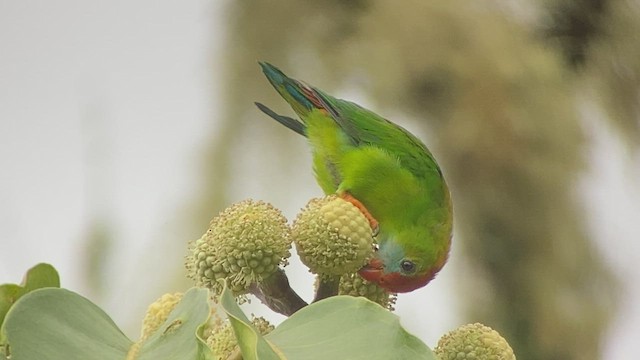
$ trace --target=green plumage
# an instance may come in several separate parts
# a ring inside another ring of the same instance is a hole
[[[379,249],[375,256],[382,265],[379,282],[381,286],[397,292],[410,291],[429,282],[445,263],[449,251],[452,227],[452,207],[448,189],[439,166],[425,145],[405,129],[354,103],[334,98],[318,89],[306,85],[285,75],[272,65],[261,63],[265,75],[280,94],[291,106],[303,122],[279,115],[258,103],[260,109],[284,125],[307,137],[312,149],[314,170],[319,184],[325,193],[349,194],[359,200],[379,223]]]

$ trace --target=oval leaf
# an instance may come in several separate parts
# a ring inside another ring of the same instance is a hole
[[[9,311],[3,325],[3,330],[10,348],[12,358],[23,360],[58,359],[78,360],[93,359],[124,359],[132,343],[120,330],[106,313],[87,299],[69,290],[56,288],[46,288],[33,291],[23,296]]]
[[[53,266],[45,263],[40,263],[28,270],[24,277],[21,285],[11,284],[4,284],[0,286],[0,325],[2,324],[7,313],[11,307],[20,297],[29,292],[39,288],[50,287],[59,287],[60,285],[59,275]],[[0,343],[4,342],[2,333],[0,335]]]
[[[60,287],[60,282],[59,275],[55,268],[51,265],[46,263],[40,263],[28,270],[23,281],[22,286],[29,292],[40,288],[51,287]]]
[[[397,316],[378,305],[364,298],[347,296],[335,296],[310,305],[295,313],[265,337],[272,343],[289,359],[378,359],[382,360],[395,359],[413,359],[436,360],[434,354],[423,342],[403,329]]]

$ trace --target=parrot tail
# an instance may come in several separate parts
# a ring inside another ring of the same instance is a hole
[[[284,73],[274,66],[265,62],[259,62],[265,75],[269,81],[278,92],[290,105],[299,116],[303,119],[311,110],[319,109],[325,111],[331,115],[336,115],[334,110],[325,99],[323,95],[317,90],[312,88],[297,80],[287,77]]]
[[[303,121],[309,113],[314,110],[320,110],[325,112],[335,119],[339,118],[338,114],[332,106],[325,99],[324,95],[319,91],[306,85],[299,81],[288,77],[276,67],[266,62],[259,62],[266,77],[279,94],[284,98]],[[306,127],[303,122],[284,116],[278,114],[273,111],[261,103],[255,103],[260,110],[285,126],[299,134],[306,136],[305,131]]]
[[[283,125],[301,135],[306,136],[305,129],[305,125],[301,122],[292,118],[277,114],[266,106],[260,103],[256,102],[255,101],[255,105],[263,112]]]

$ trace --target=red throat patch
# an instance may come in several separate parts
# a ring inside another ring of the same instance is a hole
[[[433,268],[433,270],[428,272],[423,275],[405,276],[397,272],[384,274],[384,265],[380,259],[373,258],[370,263],[359,271],[359,275],[366,280],[376,283],[379,286],[392,293],[404,293],[413,291],[426,285],[434,278],[439,268]]]
[[[394,293],[404,293],[413,291],[424,286],[434,278],[434,274],[428,273],[422,276],[404,276],[397,272],[396,272],[383,275],[379,278],[378,285],[388,291]]]

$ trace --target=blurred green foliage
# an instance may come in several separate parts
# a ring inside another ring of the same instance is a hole
[[[457,219],[454,241],[462,243],[467,265],[461,274],[459,292],[472,301],[465,306],[469,319],[492,325],[508,339],[518,357],[525,359],[600,359],[602,338],[614,313],[617,284],[585,230],[584,213],[575,186],[586,165],[585,150],[588,146],[579,114],[582,96],[609,111],[611,124],[626,136],[629,144],[637,145],[640,78],[639,5],[630,1],[551,0],[544,2],[521,2],[534,21],[525,21],[501,1],[397,2],[377,0],[300,2],[291,0],[263,1],[250,0],[230,3],[225,71],[216,70],[216,81],[224,80],[226,112],[213,140],[206,166],[209,171],[197,221],[205,224],[213,211],[227,205],[232,167],[242,157],[256,156],[242,151],[256,133],[269,138],[269,151],[284,153],[282,163],[271,164],[282,180],[298,166],[289,149],[293,135],[255,119],[261,116],[251,107],[254,100],[280,105],[260,75],[256,60],[272,61],[293,76],[338,95],[337,88],[359,89],[376,102],[380,114],[404,112],[417,120],[428,136],[427,143],[439,160],[451,184]]]

